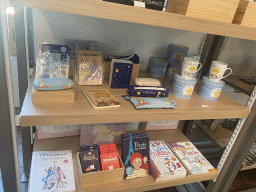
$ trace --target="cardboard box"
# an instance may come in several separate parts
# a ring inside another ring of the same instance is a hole
[[[248,1],[241,0],[239,4],[235,15],[233,21],[234,24],[237,24],[245,26],[256,27],[256,2]]]
[[[234,16],[240,0],[169,0],[167,7],[167,12],[169,12],[184,15],[191,17],[197,18],[198,19],[209,20],[228,23],[232,23]]]
[[[81,189],[84,187],[82,186],[87,187],[97,185],[100,183],[104,183],[113,182],[113,180],[117,181],[121,181],[123,180],[124,170],[124,166],[122,161],[119,155],[118,154],[120,164],[120,168],[116,169],[101,171],[83,174],[80,162],[80,152],[78,152],[77,155],[77,167],[79,180],[81,181]]]

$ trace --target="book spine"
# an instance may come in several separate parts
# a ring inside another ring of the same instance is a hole
[[[151,170],[152,175],[155,181],[157,180],[157,178],[161,176],[161,174],[159,170],[152,159],[153,158],[150,158]]]

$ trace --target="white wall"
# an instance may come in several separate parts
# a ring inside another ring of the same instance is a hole
[[[134,53],[138,54],[141,60],[141,70],[146,70],[148,66],[149,57],[159,56],[157,57],[165,57],[167,52],[167,45],[171,43],[184,45],[189,47],[189,54],[197,54],[199,46],[205,34],[200,33],[184,31],[138,24],[88,17],[63,13],[33,9],[34,40],[35,44],[35,52],[37,52],[37,46],[39,42],[57,43],[55,44],[62,43],[64,39],[95,40],[101,42],[103,53],[107,54],[124,55],[134,54]]]

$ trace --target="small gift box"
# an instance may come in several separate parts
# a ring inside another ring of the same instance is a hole
[[[169,87],[168,89],[162,81],[162,85],[160,86],[146,86],[134,85],[130,85],[128,91],[129,96],[144,97],[168,97],[169,93]]]

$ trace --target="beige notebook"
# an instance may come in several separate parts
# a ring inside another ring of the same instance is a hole
[[[84,94],[87,98],[93,107],[97,109],[100,108],[117,107],[121,106],[120,105],[119,101],[106,89],[86,89],[82,90]]]

